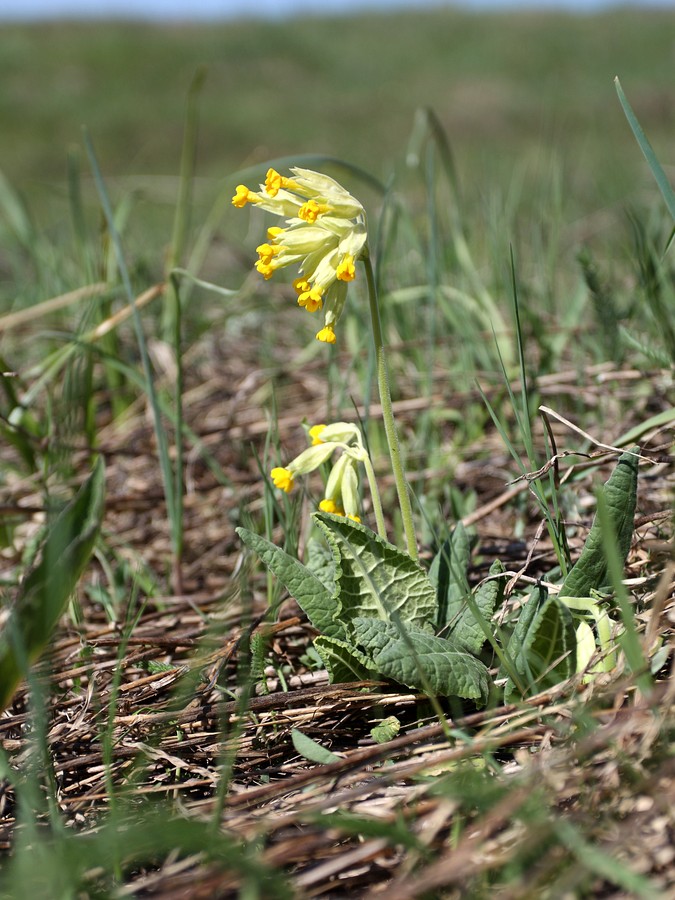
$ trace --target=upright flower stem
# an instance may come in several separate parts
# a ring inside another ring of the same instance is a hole
[[[371,261],[367,249],[362,258],[366,272],[373,336],[375,348],[378,386],[385,430],[406,540],[408,553],[413,559],[418,560],[418,551],[414,529],[411,503],[401,459],[399,441],[393,412],[385,350],[384,346],[375,280]]]
[[[368,454],[366,453],[362,461],[365,469],[369,485],[372,503],[377,526],[378,534],[385,540],[387,540],[387,532],[377,483],[372,463]]]

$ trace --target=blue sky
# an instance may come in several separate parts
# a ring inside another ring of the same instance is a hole
[[[280,18],[305,13],[321,13],[350,12],[367,9],[417,8],[443,5],[443,0],[352,0],[0,0],[0,19],[23,19],[74,17],[81,18],[124,17],[163,20],[170,19],[195,20],[247,16]],[[460,0],[457,4],[468,8],[527,7],[549,8],[554,7],[583,10],[597,9],[613,5],[612,0]],[[658,6],[675,8],[675,0],[633,0],[632,6]]]

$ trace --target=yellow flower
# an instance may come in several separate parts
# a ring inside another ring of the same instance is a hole
[[[337,450],[341,451],[329,474],[324,491],[324,497],[319,504],[320,511],[348,517],[359,523],[358,508],[358,463],[364,463],[368,458],[359,427],[347,422],[337,422],[328,425],[318,424],[310,427],[307,432],[312,444],[285,466],[272,469],[271,476],[276,487],[287,492],[292,490],[296,476],[309,474],[328,461]]]
[[[321,433],[327,428],[324,424],[321,424],[310,427],[308,432],[309,436],[312,440],[312,446],[318,445],[324,443],[320,437]]]
[[[257,248],[259,258],[254,267],[267,280],[280,268],[297,265],[300,277],[293,281],[300,306],[311,312],[324,311],[324,326],[315,337],[325,343],[336,343],[335,327],[343,310],[346,299],[347,283],[354,280],[356,273],[355,263],[364,252],[367,236],[364,210],[361,204],[333,179],[320,173],[295,167],[290,178],[270,168],[259,192],[250,191],[245,185],[239,185],[231,202],[240,209],[250,203],[286,219],[286,228],[274,227],[268,229],[268,241]]]
[[[344,510],[337,506],[334,500],[325,498],[319,504],[319,509],[324,512],[332,514],[344,516],[345,515]]]
[[[272,469],[271,473],[271,477],[275,486],[276,487],[288,493],[290,493],[294,486],[294,475],[289,469],[282,467],[277,467]]]
[[[344,281],[352,281],[355,277],[355,269],[354,260],[351,255],[347,254],[347,255],[340,264],[336,267],[336,279]]]

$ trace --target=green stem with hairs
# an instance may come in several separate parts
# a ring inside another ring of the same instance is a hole
[[[417,544],[413,524],[412,507],[401,459],[400,448],[393,411],[385,351],[382,332],[376,285],[372,266],[367,249],[362,259],[366,271],[372,327],[376,358],[376,367],[379,393],[386,436],[389,448],[392,469],[396,486],[408,553],[413,559],[418,560]]]
[[[366,452],[362,461],[364,466],[369,484],[374,513],[376,521],[378,533],[384,540],[387,540],[387,535],[383,512],[380,497],[373,466],[369,456]]]

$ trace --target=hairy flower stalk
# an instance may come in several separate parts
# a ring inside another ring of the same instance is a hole
[[[342,421],[327,426],[322,424],[311,427],[308,432],[312,445],[300,454],[285,467],[275,467],[270,474],[275,486],[288,493],[294,489],[296,476],[306,475],[318,468],[338,450],[343,451],[332,468],[324,489],[324,497],[319,504],[320,511],[348,517],[357,522],[361,521],[358,511],[358,482],[357,463],[363,464],[369,484],[378,531],[386,540],[386,533],[379,493],[371,461],[357,426]]]
[[[317,340],[331,344],[337,342],[335,328],[344,308],[348,283],[356,277],[356,261],[361,260],[365,266],[376,360],[378,384],[386,433],[408,551],[413,560],[418,558],[411,503],[402,463],[391,398],[375,281],[368,251],[364,209],[361,204],[334,180],[322,174],[296,167],[291,169],[292,177],[286,177],[271,168],[259,192],[250,191],[245,185],[238,185],[232,204],[241,209],[250,203],[285,219],[285,228],[273,227],[268,230],[267,241],[259,246],[256,268],[267,280],[278,269],[291,265],[297,268],[299,276],[293,283],[299,305],[311,313],[322,310],[324,314],[324,326],[316,334]],[[287,468],[278,468],[271,472],[275,485],[285,491],[291,491],[295,474],[305,474],[297,468],[306,464],[302,454]],[[386,536],[370,460],[366,451],[363,461],[369,479],[380,535]],[[349,495],[352,476],[350,467],[344,462],[345,471],[340,480],[341,489],[346,484]],[[323,509],[332,512],[333,497],[325,497]]]

